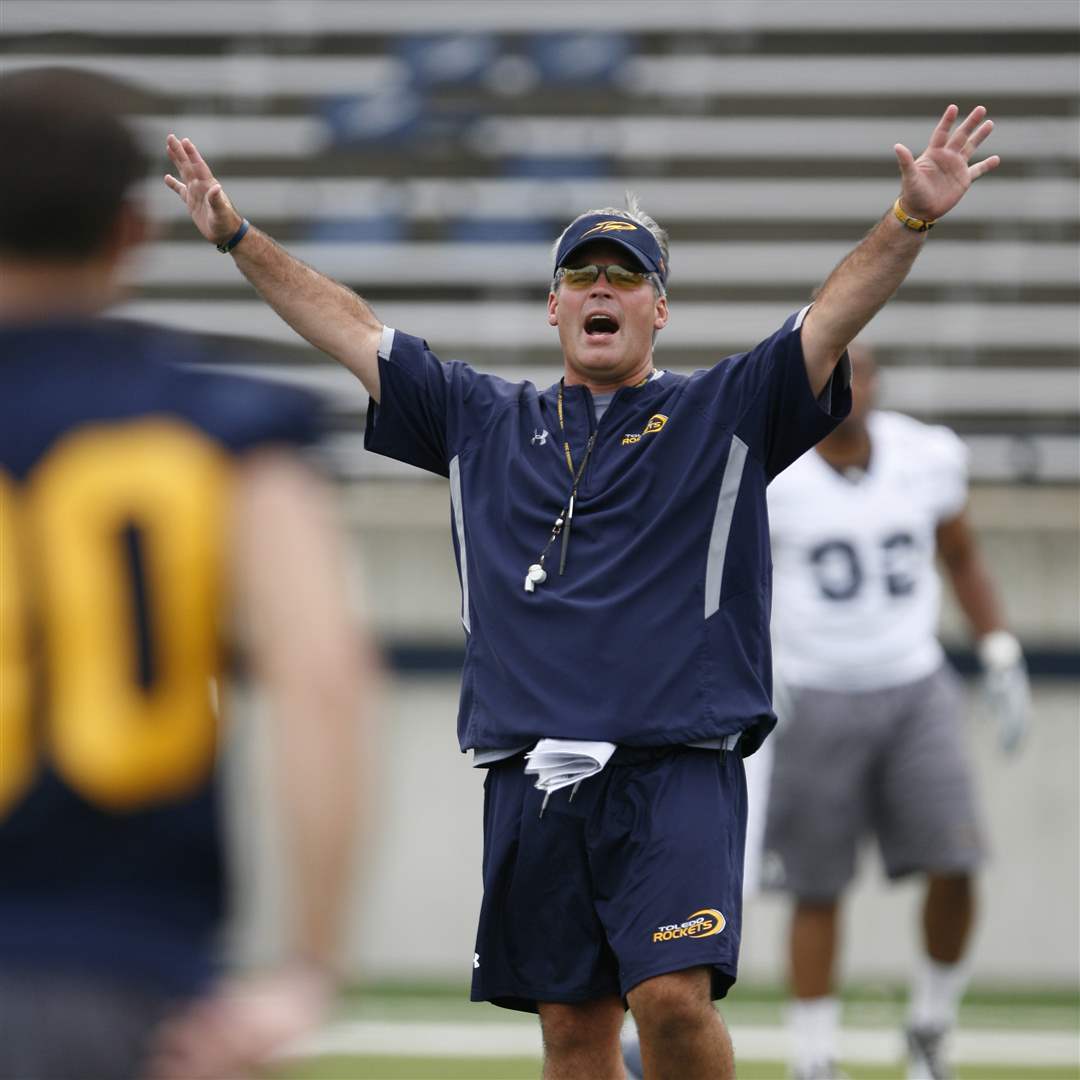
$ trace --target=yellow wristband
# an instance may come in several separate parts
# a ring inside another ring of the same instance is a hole
[[[924,220],[911,216],[904,211],[901,206],[900,199],[897,198],[893,207],[893,212],[895,216],[903,225],[912,230],[919,233],[924,233],[928,231],[936,224],[936,220]]]

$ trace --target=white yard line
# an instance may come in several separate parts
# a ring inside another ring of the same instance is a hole
[[[541,1056],[541,1043],[537,1022],[476,1023],[444,1022],[350,1021],[333,1025],[297,1045],[290,1056],[300,1057],[333,1054],[400,1055],[427,1057],[482,1057]],[[972,1030],[960,1030],[953,1039],[953,1062],[966,1065],[1080,1066],[1080,1035],[1063,1032]],[[889,1064],[902,1058],[900,1032],[892,1028],[846,1030],[841,1036],[841,1058],[848,1063]],[[783,1061],[787,1053],[787,1032],[782,1026],[738,1025],[731,1028],[737,1057],[749,1061]]]

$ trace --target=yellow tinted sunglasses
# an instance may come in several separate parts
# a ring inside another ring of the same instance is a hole
[[[601,265],[589,264],[579,267],[562,267],[557,270],[555,276],[556,285],[561,281],[571,288],[580,289],[589,287],[596,283],[601,273],[613,287],[625,290],[634,290],[653,277],[649,273],[632,270],[616,264]]]

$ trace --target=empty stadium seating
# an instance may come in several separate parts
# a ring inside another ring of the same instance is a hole
[[[1068,3],[980,4],[974,29],[964,4],[884,5],[678,2],[593,5],[277,2],[218,2],[113,4],[96,0],[10,0],[3,11],[3,67],[64,63],[110,72],[144,91],[134,108],[148,147],[162,159],[163,135],[173,128],[195,139],[242,210],[314,265],[358,289],[386,321],[425,336],[441,354],[546,385],[559,375],[555,341],[542,316],[551,240],[570,217],[588,207],[619,203],[629,187],[672,233],[672,322],[658,343],[658,362],[685,371],[750,345],[808,297],[842,255],[888,206],[896,189],[892,142],[918,147],[945,102],[987,103],[998,123],[992,145],[1005,162],[937,231],[906,287],[865,332],[887,366],[886,404],[950,423],[970,441],[976,478],[1074,484],[1080,477],[1078,347],[1078,49],[1076,19]],[[163,235],[135,276],[136,293],[123,312],[221,336],[227,359],[330,390],[342,432],[357,431],[365,396],[262,306],[228,262],[208,255],[170,193],[154,182],[147,191]],[[353,481],[389,473],[341,438],[334,459]],[[423,479],[405,467],[388,474]]]

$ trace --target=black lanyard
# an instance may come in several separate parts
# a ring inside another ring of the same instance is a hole
[[[570,446],[564,424],[564,392],[565,380],[561,378],[557,398],[557,412],[565,457],[573,482],[575,490],[581,474],[581,469],[575,474]],[[582,463],[582,470],[584,467],[584,462],[590,454],[596,431],[592,431],[587,445],[585,458]]]
[[[562,539],[559,569],[560,576],[564,574],[565,570],[571,526],[578,487],[596,440],[596,430],[591,430],[586,446],[585,452],[578,468],[575,470],[564,422],[564,380],[560,380],[557,402],[557,411],[565,458],[572,481],[572,487],[567,501],[555,520],[550,537],[538,560],[539,565],[543,568],[548,551],[561,533]]]
[[[563,576],[565,570],[571,527],[579,485],[597,438],[597,429],[591,430],[580,465],[575,469],[564,421],[564,394],[565,380],[561,378],[557,399],[557,412],[565,459],[572,483],[568,499],[556,518],[549,538],[536,563],[531,565],[526,576],[526,591],[532,593],[536,584],[542,584],[547,577],[545,566],[546,557],[552,546],[561,534],[562,540],[558,575]],[[645,385],[655,373],[650,372],[635,388]]]

